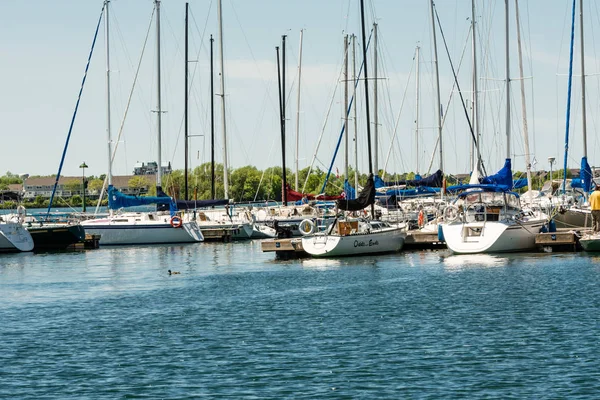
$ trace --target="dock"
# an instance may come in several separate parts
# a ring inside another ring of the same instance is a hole
[[[406,236],[403,249],[406,250],[429,249],[442,249],[446,248],[445,242],[440,240],[437,232],[424,232],[416,230],[412,230],[407,232],[407,236]]]
[[[301,238],[283,238],[281,239],[266,239],[261,241],[261,246],[262,252],[276,252],[276,257],[284,259],[308,257],[308,254],[303,250]]]
[[[535,245],[541,250],[546,252],[561,251],[577,251],[580,247],[578,240],[580,236],[580,232],[565,229],[561,230],[560,229],[555,232],[540,233],[536,234]]]
[[[86,233],[84,240],[73,244],[67,247],[67,249],[72,250],[78,250],[99,249],[99,243],[101,235],[94,234],[90,234]]]
[[[239,233],[239,228],[201,228],[201,231],[204,237],[204,241],[221,242],[228,243],[226,242],[231,242],[234,236]]]

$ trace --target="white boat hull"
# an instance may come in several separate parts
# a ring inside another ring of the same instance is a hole
[[[17,223],[8,222],[6,223],[0,223],[0,252],[25,252],[32,251],[34,247],[34,243],[30,234],[22,225]]]
[[[503,221],[464,223],[460,223],[442,224],[444,239],[448,248],[455,253],[464,254],[506,252],[516,252],[530,250],[535,248],[535,237],[539,232],[545,221],[537,218],[536,220],[517,223],[513,221]]]
[[[304,251],[315,257],[325,257],[354,256],[378,253],[396,252],[402,249],[406,235],[404,228],[387,228],[380,231],[368,233],[361,233],[345,235],[329,235],[321,233],[303,237],[302,244]]]
[[[151,223],[144,221],[140,223],[130,222],[118,222],[117,218],[109,218],[85,221],[81,223],[84,227],[87,233],[100,235],[99,245],[117,245],[150,244],[189,243],[200,242],[204,240],[202,233],[198,226],[195,222],[185,222],[178,228],[174,227],[167,221],[158,221]]]

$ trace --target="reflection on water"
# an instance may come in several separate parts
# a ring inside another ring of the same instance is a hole
[[[444,267],[450,270],[460,270],[467,267],[499,267],[507,265],[509,262],[509,258],[503,256],[487,254],[472,254],[468,255],[451,255],[447,257],[442,257]]]
[[[302,259],[301,263],[303,268],[308,268],[318,270],[326,270],[339,268],[342,264],[340,259],[316,258],[308,258],[306,259]]]

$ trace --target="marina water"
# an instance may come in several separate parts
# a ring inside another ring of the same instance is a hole
[[[286,398],[513,398],[598,398],[600,394],[600,343],[598,336],[600,308],[600,258],[583,253],[455,256],[445,251],[407,252],[383,256],[332,260],[311,259],[276,261],[271,253],[262,254],[259,241],[245,243],[123,247],[61,253],[0,255],[0,398],[22,399],[213,398],[281,399]]]

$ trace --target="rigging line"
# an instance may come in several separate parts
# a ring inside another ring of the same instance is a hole
[[[48,220],[53,201],[60,177],[67,151],[69,142],[77,113],[86,80],[89,67],[97,39],[99,29],[105,10],[106,3],[103,4],[94,35],[93,40],[87,61],[83,78],[81,83],[79,92],[72,118],[70,124],[67,137],[58,170],[52,192],[49,203],[48,209],[46,215],[46,220]]]
[[[473,126],[469,117],[468,112],[463,95],[462,94],[456,73],[449,51],[443,29],[440,22],[439,15],[436,8],[434,9],[440,32],[449,61],[457,88],[459,92],[461,101],[463,106],[464,113],[468,123],[472,139],[476,147],[479,146],[473,130]],[[483,171],[486,176],[487,174],[485,168],[484,163],[482,159],[479,160]],[[473,31],[472,34],[476,34]]]
[[[333,155],[332,160],[320,193],[325,193],[325,188],[327,184],[329,178],[342,140],[345,130],[347,124],[342,124],[342,128],[337,142],[336,148]],[[354,94],[350,99],[346,113],[345,118],[347,119],[351,111],[354,100]],[[358,75],[359,76],[361,75],[365,61],[364,59],[359,70]],[[358,77],[354,83],[355,90],[360,80]],[[370,44],[371,37],[370,35],[367,45],[366,49],[368,49]],[[348,51],[349,47],[348,45],[348,49],[345,51]]]
[[[446,112],[444,112],[442,118],[440,122],[441,127],[443,128],[445,124],[446,118],[448,115],[447,111],[450,105],[453,98],[454,91],[456,83],[453,82],[449,97],[445,107]],[[459,61],[457,70],[457,74],[460,72],[466,51],[468,43],[468,39],[470,35],[470,27],[469,27],[465,41],[463,47]],[[437,150],[438,145],[439,147],[439,135],[436,139],[429,166],[427,171],[431,171],[432,166]]]
[[[131,103],[134,91],[139,74],[140,69],[146,47],[147,42],[149,37],[152,26],[152,21],[154,17],[155,9],[153,8],[149,24],[139,61],[130,93],[128,99],[125,111],[121,121],[119,131],[115,145],[111,157],[111,163],[113,163],[115,158],[123,131],[126,119]],[[107,177],[105,177],[98,201],[95,211],[95,215],[98,213],[101,202],[106,190],[107,181]]]
[[[409,83],[412,77],[414,67],[414,63],[412,63],[409,73],[407,81],[400,106],[400,111],[399,109],[398,115],[396,119],[392,137],[391,142],[394,143],[396,139],[397,135],[400,118],[405,102],[409,86]],[[391,153],[392,147],[394,146],[390,146],[384,164],[384,171],[387,170],[387,167]],[[413,61],[415,57],[413,54]]]
[[[570,118],[571,98],[572,80],[573,58],[574,38],[575,22],[576,0],[573,0],[572,4],[571,31],[571,39],[569,61],[569,76],[567,98],[566,123],[565,137],[564,156],[564,162],[563,169],[564,167],[563,188],[562,193],[566,194],[567,166],[568,157],[569,139],[569,128]]]

